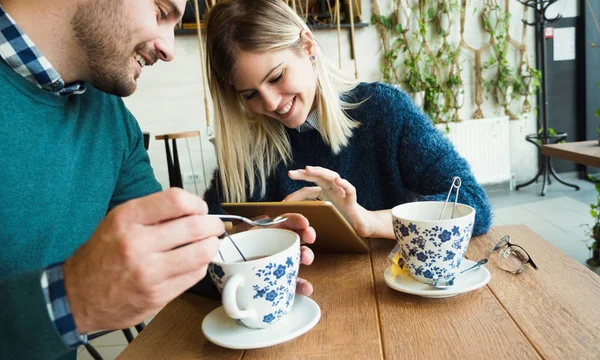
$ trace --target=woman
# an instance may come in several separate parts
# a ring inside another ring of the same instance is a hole
[[[361,237],[394,238],[390,208],[408,201],[444,201],[454,176],[461,176],[462,182],[459,201],[477,209],[474,236],[487,232],[491,223],[491,210],[483,189],[478,185],[467,164],[421,110],[416,107],[405,93],[393,87],[378,83],[357,83],[344,75],[326,59],[303,20],[281,0],[235,0],[217,4],[210,12],[207,27],[207,49],[208,77],[215,110],[216,149],[218,169],[205,197],[211,212],[221,212],[220,202],[325,200],[332,201]]]

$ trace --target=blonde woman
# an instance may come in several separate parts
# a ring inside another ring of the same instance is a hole
[[[325,199],[332,202],[362,237],[394,238],[390,208],[401,203],[418,200],[445,200],[454,175],[462,178],[460,201],[477,209],[474,235],[486,233],[491,223],[491,211],[485,193],[473,176],[466,161],[459,156],[451,144],[404,92],[380,83],[358,83],[347,77],[325,58],[312,33],[300,17],[281,0],[233,0],[217,4],[210,12],[207,27],[208,77],[215,110],[216,149],[218,168],[205,197],[211,212],[221,212],[220,202],[269,201],[297,201],[309,199]]]

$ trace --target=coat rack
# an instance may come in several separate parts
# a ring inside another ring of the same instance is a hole
[[[537,66],[541,71],[541,91],[538,92],[537,98],[539,111],[538,115],[542,125],[542,134],[531,134],[526,136],[527,141],[534,144],[538,148],[539,156],[539,168],[537,174],[530,180],[525,183],[516,186],[516,190],[536,182],[540,175],[543,175],[543,184],[540,196],[545,196],[546,184],[551,184],[550,176],[552,176],[559,182],[567,186],[580,190],[579,186],[568,183],[561,179],[552,167],[551,158],[542,154],[540,140],[542,144],[556,143],[566,139],[567,133],[561,133],[550,135],[548,127],[547,112],[546,79],[546,43],[544,31],[546,23],[551,23],[561,18],[560,14],[554,18],[550,19],[546,17],[546,12],[548,8],[559,0],[516,0],[523,5],[532,8],[536,17],[532,23],[522,18],[523,23],[529,26],[535,26],[536,30],[536,58]]]

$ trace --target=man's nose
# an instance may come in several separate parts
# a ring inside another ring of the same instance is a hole
[[[167,62],[172,61],[174,57],[175,53],[175,41],[173,28],[169,28],[165,26],[165,30],[163,30],[160,37],[156,39],[154,43],[154,47],[157,53],[160,60]]]

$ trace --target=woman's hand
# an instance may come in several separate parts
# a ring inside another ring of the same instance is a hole
[[[308,219],[302,215],[298,214],[292,214],[288,213],[281,216],[287,217],[287,220],[279,224],[273,226],[271,227],[290,230],[295,232],[300,236],[301,244],[313,244],[316,238],[316,232],[310,225]],[[297,278],[296,293],[309,296],[313,293],[313,285],[305,279]],[[301,246],[301,264],[306,265],[311,265],[314,259],[314,254],[312,250],[306,246]]]
[[[310,187],[305,187],[287,196],[283,201],[292,201],[319,200],[330,201],[341,213],[355,230],[360,237],[373,237],[375,230],[373,225],[375,222],[375,214],[365,209],[357,203],[356,192],[355,187],[346,180],[341,178],[336,172],[325,168],[308,166],[303,170],[293,170],[288,173],[289,177],[294,180],[301,180],[309,182],[313,182],[318,186]]]

